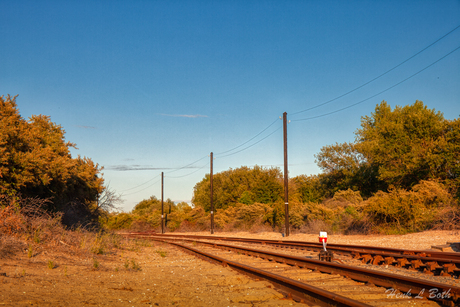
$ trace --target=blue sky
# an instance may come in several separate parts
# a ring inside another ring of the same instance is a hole
[[[0,95],[19,95],[17,101],[22,117],[27,118],[33,114],[49,115],[52,121],[63,126],[67,140],[77,144],[78,150],[72,150],[72,155],[87,156],[103,167],[105,182],[125,199],[122,208],[127,212],[140,201],[154,195],[161,198],[160,173],[165,172],[164,197],[177,201],[191,201],[194,185],[209,172],[209,153],[214,152],[214,173],[243,166],[283,167],[282,113],[288,113],[288,148],[290,176],[319,174],[314,155],[325,145],[353,141],[362,116],[369,115],[383,99],[393,107],[408,105],[420,99],[430,108],[443,112],[447,119],[457,118],[460,113],[460,49],[460,27],[408,61],[367,85],[352,91],[408,59],[460,25],[460,1],[111,1],[20,1],[0,0],[0,36],[3,45],[0,51]],[[351,93],[314,109],[309,109],[349,92]]]

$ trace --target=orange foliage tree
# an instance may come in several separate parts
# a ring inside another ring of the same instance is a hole
[[[80,208],[84,208],[89,213],[96,208],[98,196],[104,192],[103,179],[100,173],[102,169],[90,159],[85,157],[72,158],[69,149],[76,145],[65,141],[65,132],[61,126],[52,122],[48,116],[40,115],[35,115],[26,120],[22,118],[17,107],[16,97],[6,96],[0,96],[0,195],[47,198],[51,201],[48,210],[55,211],[65,211],[69,205],[78,203]]]

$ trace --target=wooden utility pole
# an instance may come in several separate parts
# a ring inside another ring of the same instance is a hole
[[[162,171],[161,176],[161,213],[161,233],[164,234],[164,192],[164,174]]]
[[[214,214],[213,195],[213,152],[211,152],[210,157],[210,196],[211,214],[211,234],[215,233],[214,232]]]
[[[287,114],[285,111],[283,114],[283,128],[284,150],[284,187],[285,209],[285,237],[289,236],[290,232],[289,219],[289,213],[288,192],[288,165],[287,144]]]

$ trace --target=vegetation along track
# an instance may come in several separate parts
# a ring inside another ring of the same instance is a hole
[[[288,296],[296,300],[311,304],[329,306],[402,306],[416,305],[431,306],[458,306],[460,302],[460,288],[446,284],[365,269],[342,264],[322,261],[268,251],[239,246],[181,238],[174,239],[170,236],[160,235],[130,234],[133,236],[168,242],[185,249],[211,261],[230,266],[239,271],[257,278],[266,278]],[[182,245],[171,241],[181,241]]]
[[[451,276],[458,279],[460,274],[460,253],[455,253],[420,250],[408,250],[391,248],[355,245],[328,244],[326,248],[336,254],[350,256],[363,262],[375,265],[391,265],[400,268],[405,268],[414,271],[419,271],[429,275],[444,276]],[[276,248],[312,251],[319,251],[323,249],[322,243],[311,242],[291,241],[269,240],[244,238],[226,237],[187,235],[177,235],[163,234],[160,236],[169,237],[179,237],[200,239],[241,242],[256,244],[262,244],[268,246],[272,246]],[[147,233],[138,233],[142,235]]]

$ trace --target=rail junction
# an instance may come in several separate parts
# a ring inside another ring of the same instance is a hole
[[[317,260],[314,256],[324,246],[320,244],[294,241],[266,240],[228,237],[179,235],[148,233],[130,233],[125,236],[166,242],[206,260],[226,266],[257,279],[266,279],[287,297],[312,306],[408,306],[412,305],[423,306],[460,306],[460,287],[455,285],[411,277],[343,264],[339,258],[330,262]],[[457,253],[451,253],[424,251],[415,251],[361,246],[330,244],[328,249],[339,255],[346,255],[373,265],[384,264],[426,272],[429,276],[436,275],[445,276],[453,280],[459,279],[460,257]],[[304,256],[308,250],[311,256]]]

